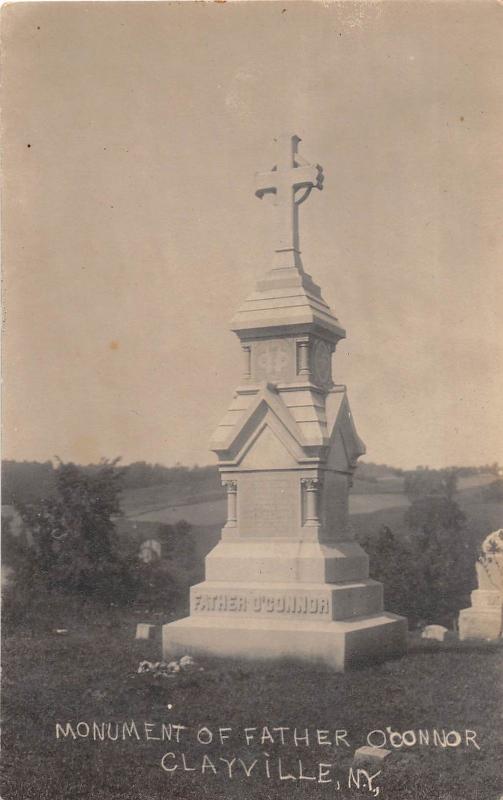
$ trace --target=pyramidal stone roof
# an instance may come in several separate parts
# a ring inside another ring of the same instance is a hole
[[[266,276],[257,283],[255,290],[240,307],[231,321],[231,329],[241,338],[251,337],[254,332],[264,335],[291,329],[299,332],[316,331],[327,333],[337,339],[345,338],[345,331],[322,296],[320,289],[303,269],[301,263],[294,266],[274,268],[269,271]]]

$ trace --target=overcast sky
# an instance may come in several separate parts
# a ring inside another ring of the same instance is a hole
[[[335,382],[347,384],[354,417],[370,460],[404,467],[486,463],[503,458],[503,331],[501,257],[503,86],[501,50],[501,3],[281,3],[158,3],[27,3],[3,6],[4,72],[4,193],[3,197],[4,329],[4,458],[94,461],[103,456],[166,463],[214,463],[207,444],[239,381],[242,364],[238,339],[228,330],[228,321],[270,263],[274,236],[270,196],[260,201],[253,195],[254,173],[274,165],[273,138],[284,131],[300,135],[302,155],[324,166],[325,186],[301,207],[301,245],[304,263],[348,333],[334,357]]]

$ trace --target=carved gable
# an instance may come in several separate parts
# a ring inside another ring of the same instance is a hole
[[[366,450],[365,445],[358,435],[353,420],[346,393],[339,394],[335,420],[330,439],[327,467],[340,471],[354,471],[358,457],[364,454]]]
[[[289,469],[297,465],[298,448],[294,441],[288,441],[289,436],[287,432],[280,431],[269,415],[269,425],[267,421],[260,429],[256,438],[252,441],[250,446],[240,461],[240,467],[247,469]]]
[[[220,460],[237,464],[242,462],[245,457],[257,462],[259,450],[267,461],[281,463],[281,468],[288,461],[288,467],[295,466],[298,460],[303,458],[303,437],[300,427],[283,401],[275,391],[266,385],[254,396],[249,398],[248,405],[238,414],[231,417],[228,414],[217,431],[213,441],[213,448]],[[260,468],[267,468],[264,462]]]
[[[327,462],[327,466],[332,469],[339,471],[349,471],[350,467],[350,463],[345,448],[341,432],[336,423],[332,434]]]

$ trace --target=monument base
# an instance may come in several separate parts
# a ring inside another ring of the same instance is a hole
[[[501,593],[496,590],[477,589],[471,593],[472,606],[460,611],[458,620],[459,636],[460,640],[471,639],[497,640],[502,636],[503,626],[503,601]]]
[[[185,618],[163,626],[162,636],[164,661],[187,654],[197,657],[210,656],[251,659],[284,658],[324,664],[340,672],[356,665],[379,661],[402,655],[406,652],[407,622],[405,618],[386,612],[382,612],[371,616],[342,621],[317,622],[308,620],[301,625],[296,621],[269,619],[232,619],[214,616],[210,617],[194,616]]]
[[[498,640],[502,635],[502,627],[503,617],[501,609],[489,609],[485,610],[471,607],[460,611],[458,622],[460,640],[471,639]]]

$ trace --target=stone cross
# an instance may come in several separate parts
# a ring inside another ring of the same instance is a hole
[[[302,266],[300,260],[298,206],[305,201],[313,188],[322,189],[323,181],[323,171],[320,165],[310,165],[298,152],[298,145],[301,140],[298,136],[284,135],[277,138],[278,153],[277,162],[270,172],[256,174],[256,196],[261,198],[268,193],[274,194],[274,205],[277,210],[277,229],[278,240],[275,250],[281,260],[280,266]],[[298,196],[298,190],[305,190]]]

